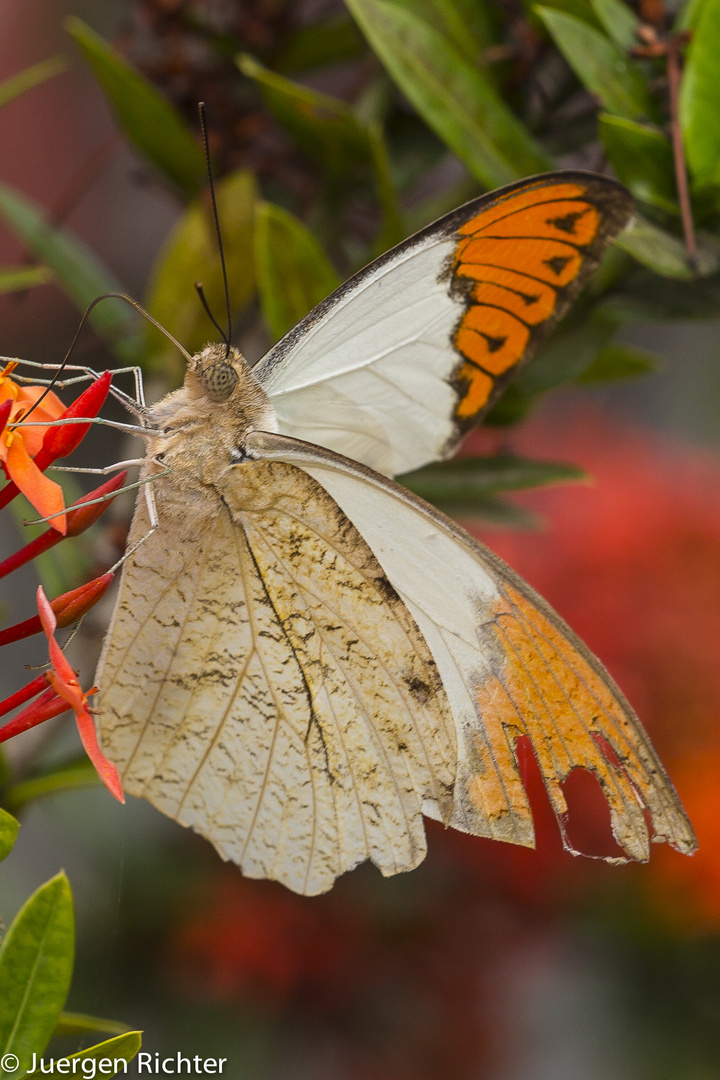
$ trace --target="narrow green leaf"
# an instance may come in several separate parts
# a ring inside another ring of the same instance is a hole
[[[590,0],[593,8],[606,33],[625,54],[634,46],[638,44],[637,29],[640,25],[640,21],[634,11],[622,0]]]
[[[378,122],[365,122],[346,103],[287,79],[266,68],[251,56],[244,54],[237,58],[238,65],[244,74],[258,83],[268,107],[308,154],[321,159],[328,174],[333,181],[355,182],[363,174],[362,168],[374,176],[378,199],[383,211],[383,226],[376,246],[379,252],[398,242],[406,235],[391,179],[386,147],[381,127]]]
[[[209,306],[222,326],[225,320],[225,294],[214,228],[208,207],[203,200],[195,200],[181,215],[158,257],[152,271],[145,304],[149,312],[192,353],[217,336],[200,303],[194,287],[196,281],[201,280]],[[253,225],[256,194],[254,178],[247,170],[237,170],[216,183],[216,198],[223,240],[233,314],[240,311],[253,295],[256,286],[253,250]],[[185,365],[177,351],[153,326],[146,328],[149,365],[182,377]]]
[[[400,478],[400,482],[430,502],[457,503],[470,505],[475,498],[505,491],[526,489],[566,482],[574,482],[588,479],[581,469],[571,464],[551,461],[540,461],[507,454],[500,455],[462,458],[447,462],[430,465]]]
[[[696,30],[700,16],[706,0],[686,0],[686,2],[681,4],[677,13],[673,29],[675,33],[682,32],[686,30]]]
[[[5,267],[0,270],[0,294],[22,291],[53,280],[53,271],[47,266],[19,266],[17,267]]]
[[[363,37],[356,25],[347,15],[343,13],[333,18],[298,29],[287,38],[280,52],[275,58],[274,67],[282,73],[295,73],[333,63],[337,63],[361,56],[368,50]]]
[[[62,1011],[53,1032],[53,1036],[80,1036],[93,1032],[102,1033],[114,1036],[126,1034],[132,1030],[130,1026],[121,1022],[97,1017],[91,1015]]]
[[[206,170],[203,152],[178,110],[142,75],[123,58],[99,35],[74,15],[66,21],[66,26],[103,89],[124,132],[137,149],[157,167],[190,199],[198,194],[205,182]]]
[[[652,105],[645,82],[639,71],[608,37],[574,16],[539,5],[536,10],[563,55],[587,90],[597,98],[608,112],[631,119],[641,119],[652,115]]]
[[[516,529],[533,529],[538,527],[538,520],[536,516],[524,508],[518,505],[490,494],[480,494],[466,499],[440,496],[427,500],[449,516],[463,520],[470,520],[493,528]],[[419,489],[415,493],[427,498]],[[407,484],[411,491],[416,489]]]
[[[68,992],[73,968],[74,948],[74,925],[72,896],[67,878],[61,873],[39,888],[25,904],[9,928],[0,949],[0,1059],[7,1054],[18,1056],[22,1069],[29,1068],[33,1053],[42,1053],[54,1028]],[[4,1069],[0,1063],[0,1077],[17,1076],[17,1069]]]
[[[7,857],[14,845],[19,829],[19,822],[10,814],[6,811],[0,808],[0,861]]]
[[[695,275],[688,265],[686,248],[681,240],[665,230],[636,214],[630,226],[623,231],[615,242],[622,249],[635,257],[639,262],[665,277],[684,279],[690,279]],[[720,253],[716,245],[707,238],[698,238],[698,275],[703,276],[714,274],[720,265]]]
[[[375,254],[380,254],[399,243],[407,234],[391,175],[387,146],[380,123],[371,123],[368,127],[368,133],[377,195],[383,214],[383,224],[374,247]]]
[[[692,39],[688,48],[681,86],[679,104],[680,120],[685,139],[686,154],[689,167],[699,185],[720,180],[720,79],[719,75],[718,44],[720,40],[720,0],[705,0],[699,15]]]
[[[260,202],[257,208],[255,227],[255,258],[263,314],[274,339],[278,339],[291,328],[318,303],[337,287],[340,282],[338,274],[318,242],[299,220],[288,212],[270,203]]]
[[[524,126],[501,99],[491,82],[480,69],[470,64],[446,38],[409,10],[387,0],[347,0],[347,4],[374,49],[392,77],[426,122],[486,187],[493,188],[524,175],[551,168],[551,163]]]
[[[127,1074],[127,1063],[135,1058],[142,1045],[142,1031],[128,1031],[104,1042],[62,1058],[55,1059],[56,1063],[62,1062],[68,1064],[56,1069],[49,1075],[73,1075],[81,1077],[96,1076],[109,1077]],[[75,1062],[80,1063],[86,1060],[98,1061],[97,1072],[75,1067]],[[22,1079],[38,1077],[49,1074],[46,1069],[27,1073]]]
[[[0,109],[29,90],[66,70],[69,66],[67,61],[61,56],[56,56],[40,62],[28,68],[0,84]]]
[[[75,789],[100,785],[96,771],[87,758],[84,757],[68,765],[8,787],[4,794],[5,805],[16,812],[29,802],[36,799]]]
[[[345,174],[351,162],[348,156],[355,160],[369,160],[370,152],[366,130],[356,118],[352,110],[346,103],[292,81],[266,68],[251,56],[242,53],[236,60],[242,73],[258,83],[267,106],[310,155],[321,158],[326,169],[335,176]]]
[[[668,212],[678,214],[672,146],[666,136],[658,129],[623,118],[604,113],[599,115],[599,132],[607,155],[618,177],[638,199]]]
[[[681,320],[717,318],[720,307],[720,276],[682,280],[661,277],[637,263],[634,269],[624,280],[622,290],[611,294],[601,300],[599,309],[619,323],[626,322]]]
[[[499,399],[491,408],[483,419],[483,424],[492,427],[507,427],[518,423],[527,417],[534,405],[534,396],[521,391],[515,383],[510,382]]]
[[[432,27],[471,63],[476,64],[480,61],[482,51],[494,42],[496,15],[485,0],[393,0],[397,5],[402,7]]]
[[[0,183],[0,216],[36,257],[48,265],[54,273],[58,285],[82,313],[102,292],[123,291],[121,284],[90,250],[67,230],[51,226],[47,221],[43,210],[27,197]],[[139,339],[135,330],[136,316],[118,300],[109,300],[94,308],[89,320],[121,362],[135,363],[139,352]]]
[[[578,307],[539,348],[537,353],[521,371],[514,382],[522,398],[532,398],[539,394],[576,379],[582,372],[588,368],[600,350],[608,345],[617,331],[617,323],[610,318],[593,311]]]
[[[595,11],[588,0],[549,0],[544,6],[556,10],[569,14],[601,31],[604,29]],[[538,17],[534,0],[522,0],[523,7],[531,23],[537,22],[543,25]]]
[[[648,351],[625,345],[614,343],[601,350],[587,369],[578,376],[577,383],[594,384],[616,379],[632,378],[651,373],[656,370],[661,361],[658,356]]]

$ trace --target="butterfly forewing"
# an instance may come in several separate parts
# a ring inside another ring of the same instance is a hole
[[[400,474],[452,453],[464,433],[484,414],[562,315],[590,277],[608,244],[627,222],[633,205],[626,190],[611,180],[580,172],[548,175],[514,185],[470,202],[398,246],[345,283],[274,347],[254,370],[277,412],[280,432],[330,448],[388,475]]]
[[[225,858],[234,859],[248,876],[274,878],[305,894],[327,890],[339,874],[370,858],[386,875],[413,868],[426,854],[421,810],[446,819],[451,812],[456,750],[454,725],[435,663],[421,633],[359,534],[318,483],[290,465],[256,463],[231,469],[221,483],[216,514],[180,521],[166,511],[160,529],[139,549],[124,578],[117,613],[98,680],[103,688],[99,701],[103,745],[120,769],[124,786],[210,839]],[[140,536],[147,523],[140,508],[133,532]]]

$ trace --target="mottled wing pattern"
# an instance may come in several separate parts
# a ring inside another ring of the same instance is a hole
[[[645,861],[649,853],[649,819],[656,840],[665,840],[686,853],[696,848],[692,829],[674,790],[638,718],[597,659],[591,655],[557,614],[500,560],[443,515],[392,482],[326,450],[267,433],[253,433],[248,440],[253,452],[264,458],[291,462],[307,470],[323,487],[360,532],[422,632],[438,667],[452,713],[459,747],[451,825],[463,831],[529,846],[534,843],[532,816],[521,778],[516,751],[518,738],[529,738],[561,829],[567,809],[562,784],[576,766],[589,770],[597,777],[609,806],[614,835],[628,857]]]
[[[413,868],[425,855],[422,811],[444,819],[450,816],[456,754],[455,731],[435,663],[421,634],[364,541],[319,484],[300,470],[281,464],[254,463],[226,470],[214,515],[174,512],[157,486],[161,525],[125,565],[117,608],[97,677],[100,734],[104,750],[118,766],[126,792],[145,797],[171,817],[201,833],[249,876],[272,878],[303,894],[326,891],[337,876],[369,857],[386,875]],[[141,499],[129,544],[147,531],[146,513]]]
[[[486,411],[584,286],[610,241],[628,221],[632,204],[628,192],[612,180],[581,172],[565,172],[523,181],[468,203],[403,243],[351,278],[275,345],[253,371],[276,408],[280,433],[328,447],[388,475],[397,475],[451,454],[465,431]]]

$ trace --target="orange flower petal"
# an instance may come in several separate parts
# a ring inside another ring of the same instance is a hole
[[[41,405],[33,412],[33,419],[44,419],[57,420],[64,412],[66,407],[53,392],[49,391],[43,399]],[[30,385],[18,387],[18,400],[30,406],[34,404],[45,394],[46,388],[41,386]],[[41,417],[35,414],[39,412],[45,414]]]
[[[8,474],[17,487],[26,497],[41,516],[46,517],[64,510],[65,506],[62,490],[59,485],[45,477],[37,467],[28,453],[21,433],[16,430],[5,438],[6,453],[5,460]],[[57,517],[51,519],[51,525],[65,536],[67,528],[66,516],[63,512]]]
[[[40,585],[37,591],[37,601],[39,617],[48,640],[50,657],[54,669],[45,675],[56,694],[65,700],[73,709],[82,744],[99,777],[114,797],[124,803],[124,796],[116,767],[104,757],[98,745],[94,722],[87,705],[87,698],[77,680],[76,674],[63,654],[54,638],[54,634],[57,624],[56,616]]]
[[[119,802],[124,803],[125,799],[119,775],[115,766],[101,752],[98,743],[93,719],[86,706],[82,711],[76,711],[76,721],[82,744],[99,777],[111,793]]]

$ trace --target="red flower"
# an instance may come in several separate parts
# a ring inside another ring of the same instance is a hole
[[[87,697],[80,687],[75,674],[53,636],[58,622],[41,586],[40,585],[37,591],[37,598],[39,617],[48,640],[52,670],[46,674],[46,678],[59,697],[65,700],[74,712],[81,741],[86,752],[102,781],[114,797],[121,802],[125,801],[116,767],[104,757],[98,745],[93,719],[88,708]]]

